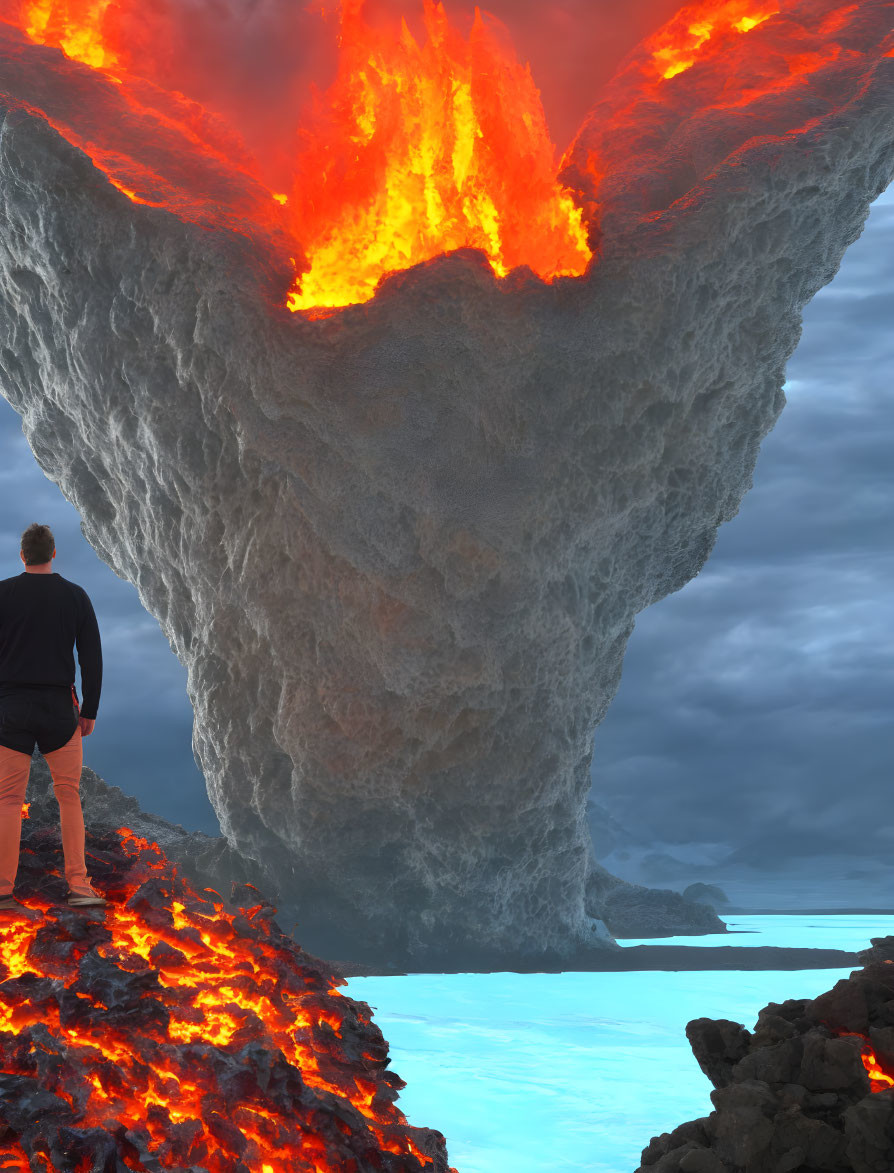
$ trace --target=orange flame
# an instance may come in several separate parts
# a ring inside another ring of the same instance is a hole
[[[861,1056],[864,1067],[869,1075],[872,1092],[877,1092],[894,1087],[894,1076],[883,1069],[869,1041],[861,1034],[854,1032],[841,1032],[840,1037],[853,1037],[862,1039]]]
[[[69,56],[95,68],[111,68],[117,64],[117,56],[104,44],[102,30],[103,19],[112,0],[26,0],[23,6],[22,25],[29,37],[38,42],[57,45]]]
[[[743,106],[788,89],[803,90],[809,77],[836,62],[863,61],[862,52],[836,36],[856,10],[854,3],[833,9],[820,0],[815,24],[771,20],[787,7],[779,0],[694,0],[648,40],[629,69],[620,71],[612,109],[601,130],[590,126],[586,162],[559,172],[535,82],[478,9],[468,39],[451,28],[441,0],[423,0],[426,35],[418,44],[404,23],[398,32],[368,28],[362,17],[364,0],[340,0],[340,56],[336,80],[303,121],[295,153],[270,140],[254,158],[222,116],[142,72],[157,55],[143,53],[139,0],[0,0],[0,8],[17,7],[20,25],[36,41],[56,45],[117,83],[127,124],[146,132],[136,150],[116,124],[112,131],[77,110],[46,112],[51,125],[86,152],[132,202],[160,207],[208,226],[256,229],[288,258],[295,275],[284,304],[315,317],[371,299],[382,277],[462,247],[480,248],[498,277],[524,265],[546,281],[583,274],[592,258],[599,182],[651,150],[642,123],[651,102],[688,105],[695,90],[700,105]],[[690,84],[672,82],[698,62],[700,67]],[[282,178],[282,157],[290,158],[294,184]]]
[[[878,1061],[873,1050],[867,1046],[862,1053],[862,1061],[869,1076],[873,1091],[880,1091],[894,1086],[894,1077],[883,1070]]]
[[[509,57],[478,11],[467,43],[451,28],[442,4],[425,0],[426,43],[419,45],[403,22],[399,39],[368,28],[361,18],[362,0],[343,0],[339,75],[312,118],[315,125],[297,162],[297,181],[291,198],[296,236],[304,243],[310,262],[288,298],[291,310],[341,306],[371,299],[381,277],[460,247],[482,248],[499,277],[524,263],[546,280],[583,273],[591,256],[581,210],[556,179],[557,162],[532,74]]]

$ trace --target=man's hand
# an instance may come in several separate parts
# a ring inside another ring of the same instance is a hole
[[[88,736],[93,731],[95,723],[95,719],[89,719],[81,717],[79,719],[79,725],[82,737]]]

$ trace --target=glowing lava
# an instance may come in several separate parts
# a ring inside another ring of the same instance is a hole
[[[861,1048],[861,1058],[865,1069],[869,1075],[872,1092],[879,1092],[894,1087],[894,1075],[884,1070],[879,1061],[870,1043],[864,1036],[854,1032],[842,1032],[841,1037],[853,1037],[861,1039],[863,1044]]]
[[[404,22],[398,35],[368,27],[362,17],[363,0],[343,0],[341,18],[339,67],[335,83],[302,121],[292,193],[269,192],[282,209],[281,220],[309,261],[287,299],[292,311],[336,307],[370,300],[381,277],[462,246],[482,249],[499,277],[524,264],[545,280],[583,274],[592,256],[582,210],[557,179],[558,161],[531,72],[516,61],[478,10],[468,41],[451,28],[442,4],[425,0],[426,42],[418,45]],[[140,65],[125,43],[112,42],[102,23],[110,0],[32,0],[21,8],[20,25],[32,39],[56,46],[87,65],[135,80]],[[130,173],[117,175],[114,155],[53,121],[107,171],[117,187],[135,202],[164,205],[139,190]],[[260,183],[261,166],[245,168]],[[186,127],[197,149],[204,149],[191,127]],[[127,10],[135,0],[122,0],[116,8]],[[157,189],[157,175],[148,180]]]
[[[662,79],[669,79],[692,67],[703,47],[713,37],[718,39],[726,35],[747,33],[778,12],[778,8],[762,5],[751,0],[728,0],[720,3],[691,5],[684,8],[653,37],[650,43],[654,68]]]
[[[66,1146],[63,1166],[53,1154],[55,1144],[96,1146],[100,1132],[129,1168],[184,1167],[227,1173],[237,1168],[277,1173],[332,1173],[380,1166],[382,1152],[398,1158],[386,1167],[411,1173],[448,1168],[443,1158],[433,1163],[420,1145],[430,1130],[411,1128],[393,1102],[404,1082],[386,1070],[387,1048],[365,1005],[340,995],[335,987],[345,982],[269,923],[272,908],[262,902],[228,913],[223,902],[198,894],[154,845],[123,827],[87,841],[93,875],[106,873],[105,889],[114,902],[87,917],[38,897],[25,902],[35,913],[0,920],[0,1131],[3,1168],[40,1168],[52,1173],[81,1166]],[[44,1113],[53,1130],[43,1134],[40,1120],[16,1119],[17,1101],[34,1094],[38,1082],[58,1105]],[[46,831],[29,829],[22,856],[26,881],[47,849]],[[40,1056],[54,1056],[49,1069]]]
[[[243,144],[218,112],[208,111],[189,96],[190,78],[183,77],[180,90],[166,90],[141,74],[157,56],[152,23],[140,26],[140,0],[0,0],[30,39],[56,47],[117,83],[127,116],[146,129],[142,144],[128,146],[127,132],[115,123],[99,138],[97,122],[75,109],[46,113],[53,126],[86,152],[132,202],[161,207],[201,223],[272,233],[297,275],[284,301],[291,310],[316,314],[371,300],[382,277],[464,246],[482,250],[498,277],[524,265],[545,281],[584,274],[597,236],[597,180],[618,167],[617,151],[628,166],[647,142],[636,127],[624,127],[624,102],[593,142],[584,185],[575,185],[558,163],[531,71],[517,62],[498,26],[478,10],[468,38],[454,30],[440,1],[424,0],[425,39],[418,43],[406,25],[371,28],[363,18],[364,0],[341,0],[338,71],[332,86],[292,120],[292,143]],[[849,52],[834,40],[854,7],[818,8],[815,32],[784,25],[771,49],[754,38],[787,6],[780,0],[705,0],[684,7],[646,42],[635,69],[625,77],[628,111],[645,112],[639,101],[679,101],[678,77],[704,61],[698,82],[700,105],[741,106],[800,82]],[[292,159],[292,188],[270,179],[272,157]],[[179,158],[174,135],[182,135]]]

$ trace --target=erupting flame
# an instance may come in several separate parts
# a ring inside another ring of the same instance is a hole
[[[468,43],[451,28],[442,4],[425,0],[426,43],[418,45],[404,21],[399,39],[367,27],[361,17],[362,0],[343,0],[339,76],[315,113],[315,128],[298,161],[293,200],[296,235],[304,244],[311,262],[288,300],[293,310],[347,305],[371,299],[381,277],[455,248],[482,248],[499,277],[524,263],[545,279],[582,274],[591,256],[581,210],[556,180],[557,163],[537,90],[529,70],[507,57],[477,10]]]
[[[648,103],[678,104],[681,118],[693,109],[686,81],[672,82],[700,63],[691,84],[700,107],[743,107],[790,88],[803,90],[810,76],[835,62],[866,61],[863,53],[835,34],[851,20],[856,5],[817,0],[816,19],[771,20],[786,10],[786,0],[694,0],[645,43],[633,66],[619,74],[625,87],[594,139],[586,161],[565,169],[558,162],[531,70],[517,62],[497,28],[478,8],[467,39],[451,27],[441,0],[424,0],[425,40],[418,42],[403,21],[399,29],[371,28],[363,19],[364,0],[326,0],[340,15],[337,78],[304,117],[295,112],[298,147],[290,153],[280,141],[259,144],[254,158],[219,111],[207,111],[189,93],[189,78],[182,78],[183,93],[142,74],[165,54],[151,51],[152,23],[141,22],[142,0],[2,0],[0,9],[16,10],[20,27],[35,41],[55,46],[116,82],[128,126],[146,127],[147,159],[121,135],[102,142],[96,122],[60,108],[46,114],[52,125],[85,151],[127,197],[209,225],[257,229],[289,258],[294,277],[284,300],[289,309],[317,317],[372,298],[382,278],[461,247],[481,249],[498,278],[525,266],[546,282],[584,274],[593,256],[599,186],[603,178],[651,151],[650,134],[636,116],[648,117]]]
[[[102,22],[111,0],[27,0],[23,7],[22,24],[28,35],[37,42],[60,46],[67,55],[95,68],[108,69],[116,65],[117,59],[103,41]]]

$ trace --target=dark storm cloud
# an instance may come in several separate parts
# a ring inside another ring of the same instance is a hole
[[[110,782],[136,797],[145,807],[185,826],[215,834],[219,829],[191,749],[192,711],[186,696],[186,671],[173,654],[155,619],[143,610],[134,586],[119,578],[100,560],[81,534],[78,513],[39,469],[23,436],[19,415],[0,397],[0,579],[16,575],[25,570],[18,554],[22,531],[33,521],[50,525],[58,547],[53,569],[87,589],[96,611],[103,645],[103,686],[95,731],[84,741],[85,763]]]
[[[803,338],[788,367],[787,407],[763,444],[750,491],[735,519],[721,528],[714,551],[702,573],[685,588],[642,613],[629,643],[621,687],[595,739],[594,798],[630,825],[648,823],[656,840],[737,843],[754,862],[788,853],[821,855],[843,850],[889,857],[894,835],[890,794],[894,743],[889,699],[894,695],[890,585],[894,572],[891,537],[894,502],[890,454],[894,445],[894,333],[894,190],[875,205],[863,235],[848,253],[838,277],[806,308]]]

